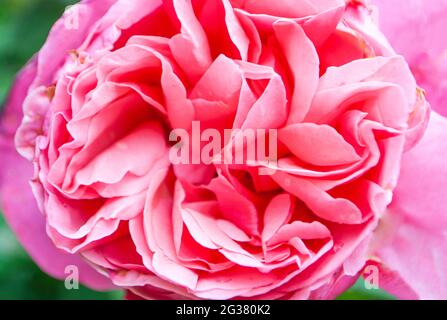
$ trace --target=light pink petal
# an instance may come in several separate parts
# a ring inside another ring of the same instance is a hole
[[[94,23],[101,19],[113,5],[118,0],[108,0],[100,1],[84,0],[70,10],[68,10],[64,16],[56,22],[49,34],[48,39],[38,55],[38,70],[34,84],[41,85],[45,85],[49,86],[54,80],[54,76],[58,70],[66,60],[70,51],[77,48],[81,45],[85,38],[91,30]],[[78,14],[79,27],[75,28],[67,28],[67,22],[72,14]]]
[[[304,0],[300,1],[290,0],[268,1],[249,0],[239,1],[231,1],[239,4],[239,8],[246,10],[251,13],[260,14],[266,14],[280,17],[291,18],[304,17],[314,15],[332,8],[341,5],[343,1],[337,0]]]
[[[289,241],[295,237],[297,237],[301,240],[323,239],[331,237],[329,229],[321,223],[316,221],[309,223],[299,221],[295,221],[290,224],[285,225],[281,227],[275,235],[270,239],[269,244],[274,245]]]
[[[167,151],[162,128],[158,123],[151,122],[141,124],[126,136],[116,142],[93,159],[76,173],[75,179],[77,184],[90,185],[98,182],[102,182],[108,184],[112,184],[120,182],[126,174],[133,174],[139,176],[146,174],[153,166],[156,161],[161,158]]]
[[[319,90],[335,88],[345,85],[353,84],[361,82],[374,81],[381,81],[398,85],[403,89],[405,93],[410,99],[409,104],[414,105],[416,98],[416,83],[405,59],[399,56],[391,57],[378,57],[353,61],[347,64],[337,68],[330,68],[321,79],[319,85]]]
[[[161,253],[155,252],[153,259],[153,264],[155,269],[162,278],[165,278],[176,283],[191,289],[195,288],[197,284],[198,278],[197,274],[185,267],[179,264],[174,262]]]
[[[202,130],[209,128],[220,129],[231,128],[238,106],[238,101],[242,83],[242,74],[237,64],[232,60],[220,54],[197,83],[189,95],[193,102],[195,108],[196,120],[201,121],[200,125]]]
[[[181,217],[184,223],[192,237],[197,243],[206,248],[213,249],[217,249],[220,247],[214,244],[212,240],[205,230],[201,226],[200,224],[191,212],[187,210],[182,210]]]
[[[364,111],[368,113],[372,119],[387,126],[398,129],[405,129],[407,126],[408,114],[417,107],[416,100],[417,94],[415,81],[404,59],[397,56],[391,58],[379,57],[354,61],[340,67],[334,67],[328,68],[325,74],[321,77],[318,89],[313,101],[311,108],[305,119],[306,122],[327,123],[334,120],[351,105],[359,102],[363,102]],[[390,103],[396,106],[393,108],[388,107]]]
[[[2,169],[0,173],[0,202],[7,221],[26,250],[41,269],[54,277],[61,279],[66,278],[65,269],[68,265],[78,266],[80,279],[83,283],[95,289],[106,290],[114,288],[110,280],[101,275],[77,255],[70,255],[56,248],[49,238],[46,233],[45,218],[38,208],[30,187],[29,182],[33,176],[32,164],[25,160],[16,152],[14,144],[14,132],[17,128],[23,115],[21,108],[28,87],[35,77],[36,71],[36,59],[25,68],[18,77],[9,97],[1,118],[0,133],[0,153],[2,157]]]
[[[383,219],[381,227],[376,236],[377,255],[385,266],[398,274],[403,281],[422,299],[447,299],[447,276],[445,270],[447,270],[447,199],[445,195],[447,170],[445,163],[445,154],[447,150],[447,120],[433,112],[427,132],[420,143],[403,157],[401,174],[392,204]],[[403,292],[399,296],[408,294]]]
[[[65,198],[60,198],[50,194],[45,206],[47,213],[47,221],[49,226],[63,236],[72,239],[82,239],[92,233],[98,223],[106,221],[114,221],[127,220],[131,219],[142,212],[144,204],[144,193],[136,195],[118,198],[111,198],[105,201],[101,208],[94,212],[88,212],[86,206],[80,201],[70,201]],[[114,230],[110,230],[108,234],[98,235],[102,238],[111,234]]]
[[[343,274],[337,275],[327,284],[322,286],[309,294],[311,295],[305,299],[316,300],[334,300],[340,295],[348,289],[355,284],[359,276],[359,275],[352,276],[348,276]]]
[[[279,75],[275,75],[270,80],[264,92],[258,100],[254,104],[248,113],[245,121],[242,127],[243,130],[248,129],[264,129],[277,128],[285,123],[287,115],[287,104],[286,91],[282,80]]]
[[[370,270],[379,270],[379,287],[389,293],[403,300],[413,300],[418,299],[418,295],[402,279],[398,273],[389,269],[385,266],[381,264],[376,261],[368,261],[365,265],[363,272],[363,276],[366,278],[372,274]],[[378,269],[373,269],[370,267],[375,267]]]
[[[228,103],[235,102],[242,83],[242,75],[236,63],[223,55],[219,55],[213,63],[197,83],[189,95],[191,99],[197,99],[202,98],[211,101],[222,101]]]
[[[360,209],[355,206],[352,202],[344,198],[335,198],[309,181],[283,172],[276,172],[272,177],[284,190],[292,194],[302,201],[311,209],[313,213],[320,217],[329,221],[346,224],[356,224],[362,222],[362,215]]]
[[[360,160],[361,159],[354,149],[334,128],[327,125],[317,125],[310,123],[300,123],[283,128],[279,132],[279,138],[289,149],[289,150],[301,160],[313,165],[320,166],[333,166],[349,164]]]
[[[65,269],[68,266],[73,265],[78,267],[80,279],[82,283],[94,289],[101,290],[108,290],[114,288],[110,280],[101,275],[84,261],[79,255],[73,255],[66,253],[61,250],[56,248],[47,235],[46,228],[45,218],[38,208],[30,187],[28,182],[32,176],[32,164],[18,155],[11,140],[5,141],[3,137],[0,137],[0,152],[2,156],[2,174],[0,182],[0,202],[7,221],[21,243],[36,263],[43,271],[56,278],[61,279],[66,278]]]
[[[199,79],[212,62],[210,50],[207,37],[195,14],[193,7],[190,0],[172,0],[176,15],[180,22],[181,26],[181,33],[171,38],[170,43],[171,50],[177,62],[188,77],[193,83]]]
[[[293,207],[293,203],[290,195],[284,194],[280,194],[272,199],[266,209],[264,216],[264,228],[262,234],[262,238],[263,242],[267,242],[277,231],[280,227],[287,223],[291,216]]]
[[[373,0],[372,3],[378,6],[379,23],[382,30],[398,53],[404,55],[410,66],[420,86],[427,91],[427,97],[435,111],[447,116],[447,47],[445,39],[445,31],[447,27],[447,2],[443,0]]]
[[[288,64],[292,77],[292,81],[294,85],[291,98],[290,113],[288,123],[296,123],[302,121],[310,107],[313,96],[318,86],[319,78],[319,60],[317,52],[313,44],[306,35],[303,29],[296,23],[288,21],[278,21],[274,26],[274,30],[284,56]]]
[[[217,226],[228,236],[234,240],[240,242],[245,242],[250,240],[250,237],[242,230],[232,223],[227,220],[217,220]]]
[[[258,234],[258,221],[259,219],[256,207],[249,199],[235,189],[225,177],[220,176],[217,178],[213,179],[209,185],[209,189],[215,193],[219,206],[224,218],[227,219],[249,234]]]
[[[328,38],[335,30],[341,19],[345,10],[345,5],[344,1],[334,1],[333,6],[322,12],[305,20],[303,27],[307,35],[312,41],[316,47],[320,47]]]
[[[372,9],[366,5],[370,1],[359,0],[361,1],[350,1],[345,11],[343,18],[344,23],[352,29],[357,35],[361,37],[375,56],[391,56],[395,55],[395,52],[377,25],[376,18]]]
[[[248,115],[256,101],[257,97],[249,85],[247,80],[259,81],[268,80],[278,76],[272,68],[252,63],[239,63],[239,66],[245,78],[242,83],[237,111],[234,121],[233,128],[241,128],[246,120]]]
[[[238,49],[242,60],[247,62],[249,55],[249,50],[251,45],[250,40],[246,34],[243,28],[237,18],[229,0],[224,0],[222,1],[225,11],[225,20],[228,30],[229,35],[232,41]]]

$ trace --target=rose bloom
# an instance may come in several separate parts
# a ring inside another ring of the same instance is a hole
[[[447,269],[447,202],[442,190],[447,171],[441,155],[447,148],[446,120],[434,112],[429,122],[430,109],[404,58],[396,53],[376,24],[376,8],[366,1],[324,0],[291,1],[227,0],[85,0],[68,11],[53,27],[43,48],[19,75],[2,116],[0,145],[2,157],[1,198],[6,218],[34,260],[49,274],[61,278],[67,265],[77,265],[82,283],[99,290],[122,287],[133,297],[153,299],[332,299],[352,285],[368,263],[380,270],[380,286],[403,298],[447,298],[447,279],[441,271]],[[192,121],[200,121],[201,129],[276,129],[278,133],[278,162],[270,163],[251,161],[244,164],[172,164],[169,158],[171,130],[191,130]],[[259,169],[271,169],[272,175],[261,175]]]

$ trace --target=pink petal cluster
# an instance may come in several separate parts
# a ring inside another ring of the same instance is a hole
[[[77,264],[83,282],[97,289],[119,286],[142,298],[265,299],[326,299],[334,297],[352,284],[371,257],[385,276],[383,286],[401,297],[446,297],[446,277],[441,273],[446,264],[447,217],[441,187],[445,173],[438,150],[445,147],[445,119],[435,114],[421,143],[429,118],[429,107],[404,58],[396,54],[374,22],[374,9],[365,1],[324,0],[305,1],[211,0],[84,0],[57,22],[40,52],[20,74],[2,117],[0,146],[4,164],[0,178],[1,201],[8,221],[37,263],[50,274],[61,278],[66,264]],[[255,161],[239,164],[171,164],[169,131],[180,128],[190,132],[192,121],[200,121],[203,129],[277,129],[280,156],[274,167]],[[66,28],[67,14],[78,13],[79,27]],[[274,170],[271,176],[260,175],[259,168]],[[20,159],[14,149],[13,135],[18,152],[29,161]]]

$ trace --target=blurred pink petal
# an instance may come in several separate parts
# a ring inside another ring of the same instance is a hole
[[[399,275],[402,280],[415,292],[420,299],[447,299],[447,224],[447,197],[445,196],[447,171],[445,163],[445,154],[447,150],[447,119],[433,112],[429,125],[428,130],[420,143],[403,157],[401,175],[393,201],[378,230],[377,254],[385,266]],[[403,290],[394,293],[403,298],[408,297],[408,292]],[[400,285],[398,287],[404,288],[406,286]]]
[[[405,300],[413,300],[418,299],[418,295],[408,285],[405,281],[403,281],[398,272],[390,270],[390,269],[376,261],[368,261],[365,266],[363,273],[365,277],[366,277],[372,273],[367,269],[374,265],[379,271],[380,278],[379,279],[379,284],[380,288],[384,290],[390,294]]]
[[[445,39],[445,31],[447,27],[447,2],[443,0],[372,0],[371,2],[379,7],[379,22],[381,28],[397,52],[405,56],[420,86],[427,91],[428,99],[435,111],[447,116],[447,43]]]

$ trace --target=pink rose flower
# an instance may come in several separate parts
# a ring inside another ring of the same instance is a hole
[[[78,265],[82,282],[100,290],[118,286],[141,298],[266,299],[332,299],[353,284],[370,258],[383,273],[386,288],[401,297],[447,297],[442,270],[447,266],[445,198],[441,195],[444,169],[438,148],[445,148],[446,120],[435,113],[428,124],[429,107],[404,58],[398,56],[374,23],[373,9],[366,2],[334,0],[293,2],[287,1],[222,0],[216,1],[86,0],[74,7],[57,22],[40,52],[19,75],[1,120],[1,153],[5,156],[0,177],[0,193],[5,215],[27,250],[42,268],[55,277],[62,277],[66,264]],[[201,130],[250,129],[277,130],[278,161],[268,162],[252,159],[240,164],[222,163],[174,164],[169,157],[174,147],[169,134],[179,128],[191,134],[194,122],[200,122]],[[423,272],[425,265],[435,268],[434,275]],[[13,135],[18,152],[29,162],[20,158],[14,150]]]

